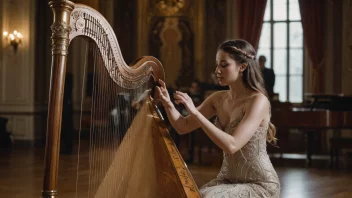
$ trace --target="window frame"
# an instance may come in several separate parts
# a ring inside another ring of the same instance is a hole
[[[274,0],[267,0],[270,1],[269,7],[270,5],[270,20],[264,20],[263,18],[263,25],[265,24],[269,24],[270,26],[270,48],[269,46],[270,54],[270,68],[273,69],[274,67],[274,48],[275,50],[274,43],[274,24],[277,23],[285,23],[286,25],[286,76],[284,75],[279,74],[275,74],[275,77],[280,76],[285,76],[286,78],[286,100],[280,102],[291,102],[290,99],[290,78],[294,76],[301,76],[302,78],[302,101],[303,103],[305,88],[305,77],[304,79],[305,73],[305,55],[304,36],[303,27],[302,30],[302,47],[290,47],[290,24],[293,22],[298,22],[302,23],[302,20],[290,20],[290,11],[289,7],[292,0],[286,0],[286,20],[274,20]],[[291,74],[290,69],[290,50],[293,49],[301,49],[302,51],[302,74]]]

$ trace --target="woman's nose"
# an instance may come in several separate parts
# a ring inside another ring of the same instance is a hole
[[[216,66],[215,71],[214,73],[219,74],[222,72],[220,70],[218,66],[217,68]]]

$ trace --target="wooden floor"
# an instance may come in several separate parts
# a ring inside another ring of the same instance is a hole
[[[286,198],[300,198],[347,197],[352,197],[352,173],[350,168],[339,170],[333,170],[329,169],[324,166],[319,168],[305,168],[304,163],[296,162],[300,160],[293,160],[289,161],[273,159],[274,166],[278,173],[281,184],[281,197]],[[43,166],[43,157],[44,153],[43,148],[27,149],[15,149],[11,152],[0,151],[0,198],[39,198],[42,186]],[[75,197],[76,173],[77,155],[63,155],[60,160],[59,181],[59,191],[60,197]],[[203,166],[189,165],[189,168],[198,186],[202,185],[216,176],[220,167]]]

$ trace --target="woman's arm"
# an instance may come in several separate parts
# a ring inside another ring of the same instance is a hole
[[[254,98],[247,104],[246,113],[241,121],[232,133],[232,136],[219,129],[207,119],[198,111],[196,109],[192,109],[192,107],[189,103],[187,94],[181,93],[179,94],[184,98],[183,103],[187,103],[184,105],[189,107],[189,112],[197,121],[200,126],[213,142],[222,149],[225,153],[232,154],[242,148],[250,139],[254,134],[265,117],[269,112],[269,105],[267,100],[264,95],[260,95]]]
[[[160,80],[161,87],[157,87],[157,92],[166,111],[169,120],[171,124],[179,134],[185,134],[190,132],[200,127],[199,123],[196,121],[194,117],[189,115],[185,117],[180,114],[171,101],[169,96],[164,82]],[[218,94],[219,93],[215,93],[210,96],[197,108],[198,112],[204,116],[206,120],[215,115],[216,111],[213,100],[214,101],[217,96]],[[179,104],[179,102],[177,98],[175,98],[176,103]]]

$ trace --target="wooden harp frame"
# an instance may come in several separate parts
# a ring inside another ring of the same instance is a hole
[[[159,79],[164,80],[164,72],[161,64],[156,58],[149,56],[142,57],[136,60],[132,66],[126,65],[122,57],[115,34],[106,20],[95,10],[87,6],[79,4],[75,4],[67,0],[53,0],[48,3],[53,12],[53,23],[51,27],[52,33],[52,56],[50,85],[47,124],[44,173],[42,195],[43,198],[53,198],[57,197],[58,168],[60,144],[60,139],[62,115],[64,88],[68,50],[70,42],[74,37],[82,35],[93,39],[97,44],[104,61],[116,61],[110,65],[119,65],[114,67],[105,66],[111,77],[118,85],[127,88],[139,87],[139,83],[144,82],[143,76],[152,77],[156,83]],[[173,197],[200,197],[198,189],[181,156],[169,135],[162,118],[156,107],[153,103],[149,103],[158,125],[158,129],[162,138],[159,142],[166,149],[171,160],[169,165],[173,166],[178,177],[180,184],[179,188],[185,191],[180,195],[170,195]],[[85,20],[95,21],[99,25],[89,27],[88,28]],[[169,175],[167,170],[158,170],[159,174]],[[102,53],[102,48],[109,48],[108,54]],[[96,32],[98,31],[105,36],[99,36]],[[111,59],[104,59],[104,57],[114,57]],[[84,19],[81,17],[84,15],[89,17]]]

